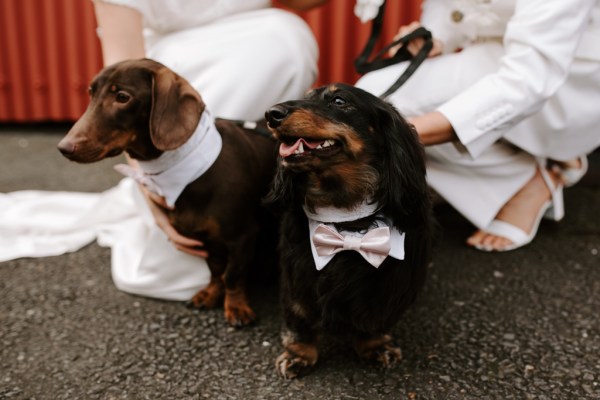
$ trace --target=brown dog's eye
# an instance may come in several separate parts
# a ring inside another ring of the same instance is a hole
[[[130,100],[131,96],[128,94],[124,92],[121,91],[117,93],[116,97],[116,101],[120,103],[126,103]]]

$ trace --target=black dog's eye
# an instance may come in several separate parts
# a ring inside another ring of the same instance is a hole
[[[332,99],[332,103],[337,106],[342,106],[346,104],[347,102],[342,98],[338,96],[336,96]]]
[[[88,94],[91,96],[93,94],[93,90],[92,86],[89,86],[88,89]]]
[[[120,103],[126,103],[130,100],[131,96],[125,92],[121,91],[119,91],[116,95],[116,101]]]

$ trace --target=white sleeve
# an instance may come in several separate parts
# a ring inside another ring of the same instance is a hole
[[[505,54],[497,71],[484,77],[473,85],[439,107],[438,111],[447,117],[456,132],[459,139],[472,156],[477,156],[486,148],[502,137],[508,129],[540,109],[548,98],[553,95],[565,81],[579,42],[588,24],[596,0],[517,0],[515,13],[508,23],[504,39]]]

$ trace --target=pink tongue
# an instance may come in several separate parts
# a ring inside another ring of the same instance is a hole
[[[297,149],[300,145],[302,139],[298,139],[293,145],[289,145],[284,143],[281,143],[279,150],[279,152],[280,156],[284,158],[289,156],[293,154]]]
[[[284,158],[289,156],[293,154],[297,150],[301,143],[306,147],[304,148],[313,149],[323,143],[323,141],[316,141],[308,142],[304,139],[300,137],[293,145],[289,145],[282,142],[279,149],[280,156]]]

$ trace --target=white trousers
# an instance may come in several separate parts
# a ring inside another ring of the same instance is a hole
[[[155,223],[149,209],[136,184],[129,178],[124,178],[118,186],[100,194],[31,191],[0,194],[0,261],[23,257],[44,257],[77,250],[95,239],[100,245],[112,247],[111,270],[114,284],[123,291],[145,296],[174,300],[187,300],[210,282],[210,273],[204,259],[188,255],[175,249]],[[163,63],[191,82],[215,116],[234,119],[255,120],[262,118],[269,107],[276,103],[301,97],[316,78],[318,51],[317,44],[307,24],[294,14],[275,9],[264,9],[230,16],[205,26],[160,36],[148,37],[147,56]]]
[[[216,117],[251,120],[263,119],[265,111],[277,102],[298,98],[314,82],[317,71],[318,47],[310,28],[303,20],[294,14],[277,9],[263,9],[229,16],[204,26],[163,35],[147,34],[147,56],[166,65],[187,79],[200,93],[203,99]]]
[[[431,187],[477,227],[484,228],[492,221],[503,205],[531,179],[537,167],[536,158],[562,160],[568,160],[593,151],[600,143],[600,63],[593,61],[577,60],[572,65],[571,74],[565,83],[553,97],[548,100],[540,111],[522,121],[509,130],[502,140],[495,143],[475,159],[451,143],[426,147],[428,181]],[[495,71],[504,52],[502,44],[494,42],[487,42],[468,47],[459,53],[435,57],[425,61],[402,87],[387,99],[405,116],[416,116],[433,110],[487,74]],[[400,75],[406,67],[406,62],[366,74],[355,85],[377,95],[383,93]]]

